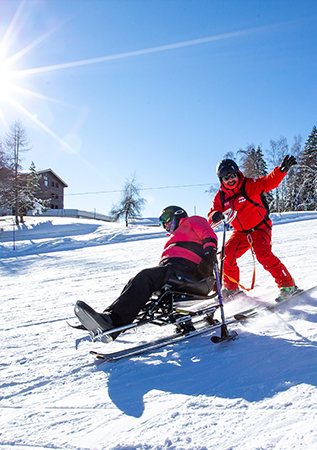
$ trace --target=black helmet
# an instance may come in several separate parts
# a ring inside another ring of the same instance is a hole
[[[164,208],[159,218],[159,220],[164,228],[167,223],[171,223],[168,232],[171,233],[176,230],[176,229],[179,225],[180,219],[188,217],[188,215],[186,211],[182,208],[177,206],[169,206],[165,208]]]
[[[216,171],[217,171],[217,175],[220,179],[226,176],[230,173],[231,174],[237,174],[239,170],[239,168],[237,164],[234,160],[230,159],[223,159],[218,163]]]

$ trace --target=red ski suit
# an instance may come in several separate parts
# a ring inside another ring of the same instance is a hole
[[[271,233],[272,223],[270,219],[266,216],[267,212],[261,200],[260,194],[267,192],[277,187],[286,175],[281,172],[278,166],[271,173],[265,176],[257,178],[245,178],[243,174],[239,171],[239,180],[237,186],[230,188],[222,182],[221,186],[214,199],[212,207],[208,214],[209,223],[212,223],[212,214],[216,211],[224,212],[230,208],[238,213],[232,223],[234,230],[225,247],[224,272],[223,283],[224,287],[231,289],[237,289],[240,278],[240,272],[236,260],[242,256],[250,247],[251,242],[258,261],[262,264],[265,269],[270,272],[279,288],[293,286],[294,282],[290,274],[286,268],[276,256],[272,253],[271,242]],[[254,204],[245,198],[241,193],[241,186],[245,179],[245,192],[247,197],[259,205]],[[224,194],[219,194],[221,190]]]

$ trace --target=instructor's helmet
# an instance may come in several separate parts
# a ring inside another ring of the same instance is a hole
[[[239,172],[239,168],[237,164],[234,160],[230,159],[223,159],[218,163],[217,168],[217,175],[219,179],[220,179],[226,176],[230,173],[231,174],[236,174]]]
[[[182,208],[177,206],[169,206],[165,208],[164,208],[159,218],[159,220],[162,225],[164,229],[166,229],[169,234],[173,233],[173,231],[175,231],[179,225],[181,218],[185,218],[189,216],[188,215],[186,211]],[[166,225],[169,224],[171,225]]]

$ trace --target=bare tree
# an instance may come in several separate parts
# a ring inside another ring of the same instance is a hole
[[[240,157],[240,167],[245,176],[251,178],[260,177],[266,175],[268,171],[267,167],[262,150],[260,144],[257,148],[253,145],[248,145],[246,149],[239,149],[238,153]]]
[[[289,148],[287,140],[285,137],[281,136],[277,141],[270,140],[270,148],[268,152],[269,158],[269,165],[272,169],[280,164],[285,156],[289,153]],[[285,177],[283,180],[275,190],[274,193],[274,204],[272,207],[272,212],[281,212],[285,211],[286,187],[287,181]]]
[[[226,153],[225,153],[222,159],[231,159],[235,161],[236,159],[234,152],[230,151]]]
[[[140,197],[140,186],[136,180],[136,175],[135,172],[132,176],[131,180],[127,179],[122,192],[121,200],[118,204],[113,206],[109,214],[117,220],[121,217],[124,217],[126,226],[128,226],[128,220],[140,216],[141,212],[144,207],[146,200]]]
[[[294,136],[294,142],[290,150],[290,154],[296,157],[298,164],[291,168],[287,175],[287,196],[285,204],[285,211],[293,211],[298,210],[299,204],[299,200],[301,192],[304,187],[300,174],[301,170],[300,161],[302,153],[302,139],[301,135],[297,135],[299,136]]]
[[[4,149],[9,160],[9,166],[11,174],[11,182],[6,194],[6,200],[7,206],[13,210],[16,220],[16,224],[19,225],[19,216],[23,223],[23,208],[21,196],[22,192],[23,192],[25,183],[19,173],[22,153],[30,150],[26,132],[20,121],[16,121],[11,125],[9,130],[6,135],[4,142]]]

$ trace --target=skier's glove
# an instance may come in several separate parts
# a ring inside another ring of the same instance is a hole
[[[214,271],[214,266],[217,260],[217,253],[216,249],[212,248],[208,250],[207,250],[203,256],[201,261],[198,267],[198,271],[201,276],[205,278],[212,275]]]
[[[286,155],[283,160],[280,166],[280,169],[282,173],[286,173],[293,165],[297,164],[296,158],[293,156]]]
[[[225,219],[225,217],[222,212],[218,211],[215,211],[212,215],[211,217],[213,225],[214,224],[215,224],[219,222],[224,219]]]

